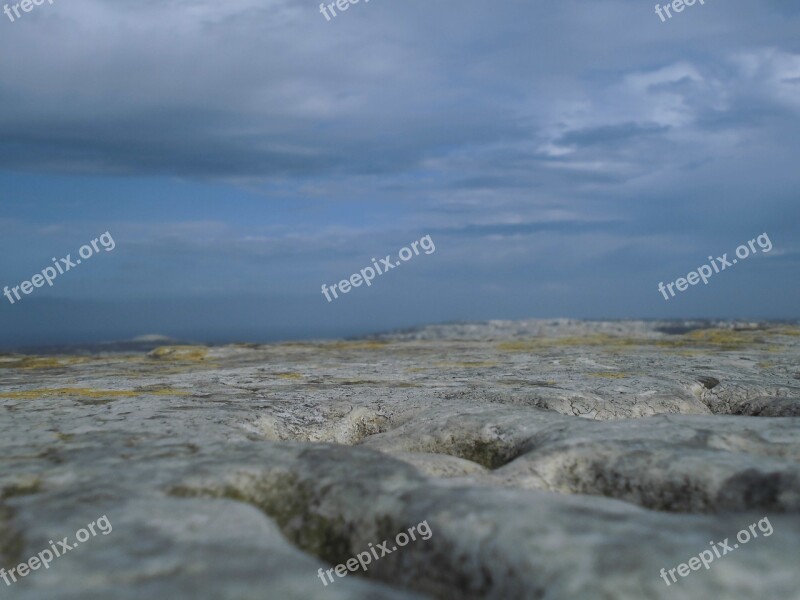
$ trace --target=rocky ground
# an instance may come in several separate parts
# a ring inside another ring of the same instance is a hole
[[[398,599],[402,598],[591,599],[800,599],[800,326],[783,324],[711,323],[580,322],[563,320],[444,325],[361,340],[211,347],[166,345],[147,352],[0,356],[0,559],[7,570],[106,514],[112,533],[94,537],[9,586],[0,581],[0,598],[40,599]],[[430,525],[431,539],[413,541],[359,571],[324,586],[317,574],[425,520]],[[735,540],[738,531],[766,517],[774,529],[668,586],[660,575],[708,549],[710,541]]]

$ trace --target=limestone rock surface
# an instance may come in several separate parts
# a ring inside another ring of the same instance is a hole
[[[123,352],[82,352],[47,355],[0,354],[0,563],[7,571],[105,514],[114,530],[94,536],[10,586],[0,580],[0,597],[35,599],[463,598],[522,599],[800,599],[800,365],[800,327],[794,324],[727,322],[590,322],[555,320],[441,325],[348,341],[162,347]],[[767,518],[773,531],[754,538],[668,586],[660,575],[726,539],[732,547],[739,531]],[[317,575],[388,539],[393,552],[325,586]],[[426,521],[433,535],[396,548],[394,536]]]

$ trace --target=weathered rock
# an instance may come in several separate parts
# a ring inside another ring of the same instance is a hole
[[[106,514],[114,531],[91,539],[4,590],[16,599],[239,598],[615,598],[799,598],[800,576],[795,565],[800,545],[800,421],[797,416],[798,328],[759,323],[589,323],[561,320],[449,325],[355,341],[212,347],[178,346],[115,354],[0,357],[0,557],[6,570]],[[371,564],[367,573],[351,574],[324,587],[317,574],[425,520],[433,537],[414,541]],[[674,567],[767,516],[774,529],[668,587],[658,573]]]

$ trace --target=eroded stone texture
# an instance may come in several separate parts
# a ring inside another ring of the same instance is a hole
[[[797,326],[750,323],[586,323],[562,320],[449,325],[355,341],[212,347],[167,347],[121,354],[0,356],[0,557],[6,570],[105,514],[114,527],[7,588],[0,579],[0,592],[15,598],[259,598],[615,598],[799,598],[800,576],[795,565],[800,549],[800,441]],[[414,542],[372,564],[367,574],[351,574],[324,587],[316,574],[425,519],[434,537]],[[658,573],[674,567],[766,516],[775,528],[668,588]]]

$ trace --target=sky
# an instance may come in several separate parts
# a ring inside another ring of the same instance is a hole
[[[800,4],[786,0],[705,0],[663,22],[644,0],[476,1],[363,0],[328,20],[309,0],[53,0],[13,18],[0,13],[0,286],[14,287],[108,231],[115,244],[12,303],[0,296],[0,346],[120,340],[153,333],[195,341],[262,341],[358,335],[436,322],[528,318],[799,318],[800,227]],[[773,246],[666,300],[656,286],[675,280],[766,232]],[[436,247],[330,302],[321,291],[428,234]]]

